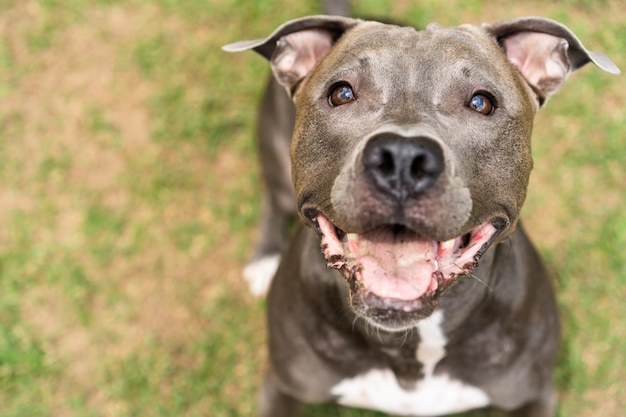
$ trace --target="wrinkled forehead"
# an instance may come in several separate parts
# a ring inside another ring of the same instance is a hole
[[[401,27],[373,22],[367,22],[353,29],[341,38],[332,52],[333,57],[333,65],[336,69],[361,65],[376,66],[384,66],[392,72],[394,67],[398,72],[415,70],[419,68],[421,72],[430,70],[439,72],[444,68],[457,67],[461,69],[470,65],[477,70],[483,68],[488,72],[497,72],[502,60],[506,60],[495,39],[479,27],[468,25],[451,28],[447,28],[432,24],[422,31],[409,27]]]

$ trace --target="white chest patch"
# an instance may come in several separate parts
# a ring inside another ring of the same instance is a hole
[[[442,311],[437,311],[428,319],[422,321],[418,326],[421,342],[416,354],[418,360],[422,363],[425,376],[413,390],[405,390],[399,385],[393,372],[388,369],[374,369],[350,379],[343,380],[332,388],[331,393],[337,396],[339,403],[344,405],[377,410],[396,415],[417,416],[435,416],[466,411],[472,409],[484,407],[489,404],[489,399],[485,392],[478,388],[451,378],[445,374],[433,375],[434,367],[445,355],[445,345],[447,341],[441,327],[443,316]]]

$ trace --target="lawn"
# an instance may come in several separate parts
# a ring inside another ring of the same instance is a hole
[[[286,19],[319,12],[317,2],[216,0],[0,0],[0,415],[4,417],[73,416],[255,416],[256,390],[266,364],[264,302],[249,295],[240,273],[256,237],[260,183],[254,134],[255,109],[268,74],[267,64],[255,53],[224,54],[219,46],[234,41],[265,36]],[[524,213],[526,226],[555,276],[565,335],[555,379],[561,394],[560,417],[617,416],[626,414],[626,175],[625,75],[614,77],[589,66],[572,75],[563,90],[539,113],[534,130],[535,168]],[[357,14],[396,17],[421,27],[433,20],[444,25],[490,21],[522,15],[540,15],[556,19],[570,26],[590,49],[603,51],[626,71],[626,12],[622,0],[512,1],[469,1],[456,4],[431,0],[390,2],[367,0],[355,2]],[[372,417],[380,414],[315,405],[304,416]]]

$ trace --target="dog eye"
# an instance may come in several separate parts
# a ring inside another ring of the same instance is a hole
[[[334,86],[331,88],[330,93],[328,97],[328,102],[332,107],[336,107],[356,100],[356,97],[353,91],[351,85],[343,83]]]
[[[469,104],[470,108],[484,115],[489,115],[493,113],[495,106],[491,98],[484,94],[478,93],[472,96],[472,98]]]

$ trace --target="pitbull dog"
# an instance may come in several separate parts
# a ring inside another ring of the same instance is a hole
[[[555,21],[533,17],[452,28],[430,25],[425,31],[344,17],[314,16],[286,22],[267,38],[228,45],[226,51],[254,50],[270,60],[276,81],[286,89],[297,106],[291,148],[292,176],[298,213],[308,227],[301,227],[290,243],[272,283],[268,299],[270,368],[261,391],[261,417],[295,416],[303,403],[332,402],[400,415],[436,416],[488,406],[520,416],[554,416],[556,396],[551,379],[560,332],[554,296],[544,266],[517,219],[525,198],[532,163],[530,140],[534,114],[563,84],[569,74],[589,62],[615,75],[620,71],[606,56],[587,50],[571,31]]]

